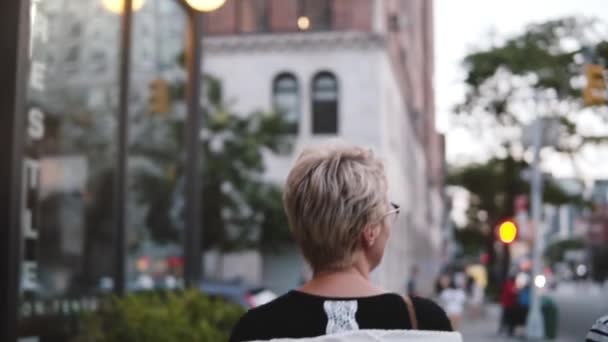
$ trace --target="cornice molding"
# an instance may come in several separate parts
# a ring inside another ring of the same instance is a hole
[[[261,51],[266,52],[270,51],[277,52],[285,51],[328,50],[348,49],[361,50],[367,50],[384,49],[386,42],[384,36],[377,33],[345,31],[329,31],[327,32],[283,33],[249,34],[214,36],[203,37],[204,53],[247,53]]]

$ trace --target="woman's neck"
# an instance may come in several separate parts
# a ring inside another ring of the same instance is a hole
[[[331,297],[360,297],[371,296],[385,293],[387,292],[374,286],[369,279],[369,272],[366,268],[354,266],[338,270],[333,270],[319,271],[315,272],[312,279],[301,287],[299,291],[315,295]]]

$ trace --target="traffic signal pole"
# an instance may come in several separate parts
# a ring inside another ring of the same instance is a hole
[[[526,323],[526,333],[527,339],[534,340],[542,340],[544,337],[544,320],[541,312],[539,292],[535,287],[534,280],[536,276],[542,273],[542,250],[544,242],[544,226],[541,215],[542,207],[542,178],[540,168],[540,156],[543,140],[543,118],[537,117],[534,126],[533,146],[534,152],[534,157],[532,167],[531,192],[531,197],[532,201],[531,205],[532,217],[534,223],[535,231],[533,254],[533,271],[530,288],[531,304]]]

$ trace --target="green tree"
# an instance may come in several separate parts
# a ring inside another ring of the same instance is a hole
[[[278,113],[255,112],[248,115],[239,115],[233,112],[224,101],[220,81],[207,76],[204,83],[208,93],[205,101],[204,128],[201,133],[202,169],[202,208],[203,244],[201,248],[207,249],[214,248],[225,251],[249,248],[274,247],[290,238],[281,200],[281,187],[263,178],[266,170],[265,159],[267,155],[283,155],[291,151],[293,135],[288,134],[291,125]],[[184,119],[154,118],[166,128],[162,138],[154,142],[152,138],[142,139],[131,148],[133,154],[142,156],[155,167],[143,167],[136,173],[133,188],[137,189],[139,201],[151,203],[145,219],[152,238],[159,242],[179,242],[184,225],[183,216],[183,172],[187,162],[184,152]],[[174,98],[183,98],[183,84],[174,86]]]
[[[468,165],[461,168],[451,170],[447,178],[447,184],[460,186],[468,190],[471,195],[469,213],[468,228],[478,227],[490,222],[497,223],[513,214],[513,204],[505,201],[511,197],[508,193],[527,195],[530,191],[529,182],[521,177],[529,168],[528,163],[522,160],[516,161],[510,156],[505,158],[492,158],[484,163]],[[579,196],[572,196],[565,193],[550,177],[545,177],[543,188],[543,198],[546,203],[556,205],[571,203],[585,204]],[[512,172],[505,172],[506,164],[512,164]]]
[[[591,58],[596,62],[608,58],[608,42],[600,40],[595,32],[597,27],[604,24],[596,20],[573,17],[569,17],[528,26],[525,32],[507,39],[501,44],[470,53],[464,58],[466,93],[464,101],[455,108],[456,113],[478,122],[483,121],[484,129],[493,128],[492,132],[502,142],[506,152],[512,155],[520,144],[519,136],[513,133],[518,131],[537,114],[557,117],[561,125],[559,133],[559,143],[555,148],[558,152],[577,153],[585,144],[604,142],[608,137],[586,134],[578,129],[577,115],[583,107],[580,80],[585,60]],[[606,107],[597,107],[592,110],[605,120],[608,120]],[[589,51],[595,51],[594,57]]]
[[[467,224],[456,231],[455,237],[461,245],[466,256],[474,256],[484,250],[488,251],[491,264],[495,261],[494,249],[495,233],[495,227],[503,220],[512,218],[514,214],[513,204],[515,196],[521,194],[528,194],[530,190],[528,182],[520,177],[530,166],[524,161],[516,161],[510,155],[505,158],[493,158],[484,163],[469,165],[451,171],[447,178],[447,183],[451,185],[460,186],[468,190],[470,194],[470,199],[466,214]],[[543,188],[543,198],[546,203],[557,205],[569,203],[576,203],[583,204],[583,200],[578,196],[572,196],[565,193],[550,177],[545,177]],[[503,266],[504,268],[508,267],[508,260],[506,260]],[[510,171],[505,171],[508,166]]]
[[[501,42],[468,54],[464,59],[466,93],[464,101],[455,107],[456,118],[481,134],[489,132],[501,148],[496,155],[502,157],[492,159],[485,164],[466,167],[452,175],[452,183],[464,186],[472,193],[472,204],[469,209],[470,225],[484,226],[487,232],[502,218],[512,216],[515,196],[521,193],[528,193],[527,185],[519,176],[522,169],[525,147],[521,139],[523,128],[539,115],[557,118],[559,125],[557,145],[552,148],[558,153],[566,153],[574,162],[574,157],[585,145],[605,142],[607,136],[590,134],[580,129],[577,116],[583,108],[580,79],[585,61],[593,58],[595,62],[608,57],[608,43],[596,34],[597,26],[604,24],[594,19],[569,17],[528,26],[522,33],[508,38]],[[545,183],[544,195],[546,202],[571,200],[556,187]],[[604,120],[608,120],[606,108],[599,106],[591,109],[593,113]],[[488,250],[493,251],[492,244],[494,235],[489,233]],[[486,222],[479,222],[480,216]],[[595,51],[594,57],[589,51]]]

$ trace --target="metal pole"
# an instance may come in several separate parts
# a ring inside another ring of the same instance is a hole
[[[114,268],[115,266],[114,286],[114,290],[117,295],[122,295],[125,293],[126,283],[125,279],[126,275],[126,212],[128,179],[128,143],[129,123],[128,119],[129,109],[130,66],[132,23],[132,0],[124,0],[121,27],[120,64],[119,74],[120,92],[118,117],[117,142],[118,146],[114,181],[115,187],[115,232],[114,230],[115,249]]]
[[[186,122],[186,142],[187,146],[186,161],[185,193],[186,197],[184,244],[184,278],[186,287],[193,288],[198,288],[201,280],[202,270],[202,249],[201,244],[202,240],[201,227],[201,199],[200,162],[201,158],[200,139],[200,133],[202,117],[200,100],[201,92],[202,37],[202,15],[195,11],[189,10],[189,17],[186,59],[188,75],[187,100],[188,110]]]
[[[537,275],[542,273],[542,241],[544,238],[544,226],[541,215],[542,205],[542,178],[540,168],[540,152],[542,147],[543,137],[543,125],[542,118],[538,117],[535,123],[533,140],[534,156],[532,168],[531,191],[532,206],[531,208],[533,221],[535,228],[535,235],[533,253],[533,271],[530,288],[531,305],[527,319],[526,330],[526,335],[528,339],[539,340],[544,338],[544,322],[540,307],[540,299],[535,287],[534,280]]]
[[[25,126],[26,119],[24,110],[25,82],[29,65],[28,50],[30,18],[30,1],[1,1],[0,6],[0,20],[3,24],[3,28],[0,32],[0,46],[3,52],[4,61],[0,68],[0,83],[5,89],[0,95],[0,145],[3,149],[0,155],[0,225],[3,227],[0,232],[0,316],[6,318],[0,320],[0,341],[16,341],[19,317],[20,293],[20,269],[22,260],[21,211],[22,195],[21,191],[22,181]]]

